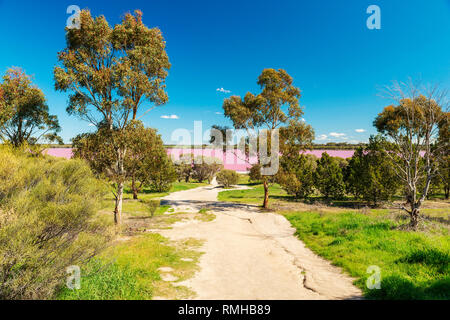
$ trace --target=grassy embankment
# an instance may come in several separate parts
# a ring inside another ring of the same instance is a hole
[[[408,216],[396,209],[351,209],[334,206],[314,205],[296,202],[275,184],[271,189],[271,200],[274,208],[286,217],[297,230],[296,235],[317,254],[329,260],[335,265],[341,267],[352,276],[356,278],[355,284],[362,289],[367,298],[380,299],[450,299],[450,231],[450,203],[443,201],[429,201],[422,212],[425,217],[421,228],[418,232],[407,231],[403,228],[408,222]],[[252,185],[252,190],[236,190],[223,192],[219,196],[219,200],[244,203],[261,204],[263,199],[263,190],[261,185]],[[366,272],[369,266],[378,266],[381,270],[381,289],[368,289],[365,282],[372,274]]]
[[[166,193],[155,193],[145,190],[139,194],[139,200],[133,200],[131,192],[127,188],[123,208],[124,232],[128,236],[120,238],[109,248],[98,257],[91,261],[82,271],[81,290],[62,289],[56,299],[109,300],[125,300],[142,299],[147,300],[161,296],[167,298],[189,298],[192,294],[187,288],[173,285],[171,281],[164,281],[163,278],[168,275],[177,279],[175,283],[185,280],[194,274],[200,253],[196,250],[201,244],[198,240],[192,239],[176,242],[172,242],[156,233],[134,232],[127,232],[127,228],[137,221],[146,228],[159,229],[168,228],[173,223],[183,218],[185,214],[181,213],[167,215],[163,214],[171,209],[167,206],[160,206],[156,211],[153,217],[149,217],[149,211],[146,204],[140,200],[148,200],[157,199],[165,196],[172,192],[187,190],[205,185],[198,183],[175,183],[170,191]],[[108,196],[103,203],[103,207],[99,214],[112,215],[114,204],[112,196]],[[206,212],[199,212],[194,218],[208,221],[213,218]],[[160,268],[171,268],[168,272],[161,271]]]

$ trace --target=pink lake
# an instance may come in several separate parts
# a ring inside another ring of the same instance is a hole
[[[208,157],[214,157],[219,159],[223,162],[226,169],[242,172],[248,171],[251,165],[245,162],[245,157],[240,150],[223,152],[222,150],[214,149],[202,149],[172,148],[167,150],[169,155],[174,159],[178,159],[181,155],[193,153],[195,156],[202,155]],[[312,154],[320,158],[325,152],[333,157],[348,158],[352,157],[355,151],[353,150],[313,150],[311,151],[306,151],[305,154]],[[69,159],[73,156],[72,148],[51,148],[45,151],[47,155]],[[250,163],[252,164],[256,162],[256,157],[250,158]]]

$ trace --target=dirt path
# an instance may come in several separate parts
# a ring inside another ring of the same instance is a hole
[[[200,261],[200,271],[192,278],[181,284],[189,287],[197,294],[196,299],[256,300],[261,299],[273,300],[282,299],[294,300],[307,299],[352,299],[361,297],[361,292],[352,283],[352,279],[345,275],[338,269],[316,255],[294,236],[295,231],[283,216],[272,213],[263,213],[253,206],[217,202],[217,195],[222,189],[211,186],[171,194],[163,199],[163,203],[171,205],[177,212],[197,212],[207,206],[217,217],[212,223],[193,220],[179,222],[173,225],[173,229],[161,231],[162,235],[174,240],[186,238],[196,238],[206,241],[201,251],[205,252]]]

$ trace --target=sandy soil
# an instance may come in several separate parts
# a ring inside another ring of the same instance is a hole
[[[256,206],[225,203],[217,201],[217,194],[224,189],[212,186],[174,193],[164,198],[162,203],[171,205],[178,212],[197,212],[203,208],[208,208],[217,216],[213,222],[204,222],[197,220],[182,221],[173,225],[173,229],[160,231],[162,235],[174,240],[189,238],[203,239],[205,243],[201,250],[205,252],[200,261],[200,271],[192,278],[180,284],[188,287],[197,293],[196,299],[212,300],[217,299],[234,300],[272,300],[285,299],[290,300],[315,299],[359,299],[362,294],[352,283],[353,279],[343,274],[340,270],[316,255],[294,236],[295,231],[284,217],[279,214],[260,212]]]

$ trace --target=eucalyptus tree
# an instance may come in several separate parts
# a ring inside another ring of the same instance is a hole
[[[394,82],[392,86],[386,87],[385,93],[395,104],[386,107],[375,119],[374,125],[380,133],[388,139],[387,155],[392,158],[396,174],[405,189],[406,201],[402,208],[410,217],[410,225],[412,229],[416,229],[419,223],[421,207],[429,192],[432,180],[438,173],[438,164],[449,148],[448,132],[449,106],[448,91],[437,86],[423,86],[411,80],[407,83]]]
[[[17,147],[25,143],[32,145],[44,141],[62,143],[62,139],[57,135],[61,129],[57,117],[49,114],[49,109],[43,92],[38,88],[32,84],[31,77],[19,68],[10,68],[3,77],[3,81],[0,85],[0,133],[4,139],[9,140],[12,145]]]
[[[114,169],[117,180],[116,202],[114,213],[116,222],[120,225],[122,206],[125,171],[125,160],[128,147],[127,141],[123,141],[117,137],[127,136],[116,133],[124,130],[130,121],[138,118],[138,112],[142,113],[141,117],[156,106],[166,103],[168,99],[165,89],[165,79],[170,68],[170,64],[165,48],[165,42],[161,32],[158,28],[149,28],[144,25],[141,12],[136,10],[134,14],[126,14],[121,23],[112,28],[104,16],[93,17],[88,10],[81,10],[80,15],[80,28],[66,29],[66,37],[67,47],[58,54],[59,65],[54,68],[55,87],[57,91],[70,92],[67,112],[100,127],[100,123],[106,123],[106,129],[112,132],[107,137],[113,147]]]
[[[137,201],[139,192],[141,192],[144,186],[148,186],[157,191],[167,191],[176,178],[176,174],[175,169],[164,147],[162,139],[155,129],[149,128],[145,128],[142,122],[138,120],[132,120],[124,130],[116,130],[110,131],[106,125],[100,127],[96,132],[90,133],[86,133],[79,135],[73,139],[74,157],[85,159],[90,165],[94,172],[117,185],[121,181],[125,182],[131,179],[131,190],[133,194],[133,198]],[[115,169],[115,155],[114,150],[115,146],[111,142],[110,136],[112,135],[116,144],[122,144],[122,148],[126,143],[127,151],[124,161],[124,175],[118,176]]]
[[[299,103],[301,95],[300,89],[293,85],[293,78],[284,70],[264,69],[258,79],[257,83],[261,89],[261,93],[255,95],[251,93],[247,93],[244,98],[237,96],[233,96],[225,100],[223,104],[224,113],[233,123],[235,129],[242,129],[247,130],[249,136],[255,132],[260,137],[259,142],[259,165],[261,169],[261,176],[264,186],[264,198],[263,207],[267,209],[269,201],[269,183],[274,180],[274,176],[278,170],[279,150],[275,146],[279,137],[278,129],[282,129],[279,133],[294,132],[298,135],[293,139],[289,140],[281,136],[281,140],[288,141],[299,146],[303,144],[304,140],[312,136],[312,128],[304,123],[302,118],[303,110]],[[262,151],[266,151],[270,148],[271,152],[271,157],[261,157]],[[285,130],[288,128],[297,128],[297,130]],[[251,147],[245,151],[251,153]]]

